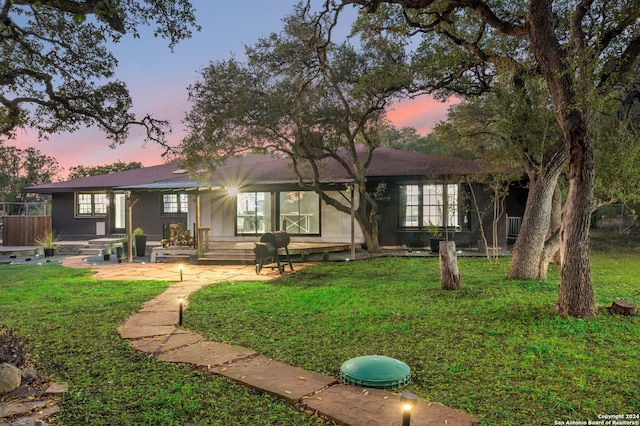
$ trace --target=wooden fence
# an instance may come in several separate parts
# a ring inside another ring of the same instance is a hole
[[[3,246],[28,246],[35,245],[35,240],[47,232],[52,232],[52,220],[51,216],[2,216],[2,236]]]

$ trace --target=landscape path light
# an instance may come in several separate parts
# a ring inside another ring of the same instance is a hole
[[[179,304],[178,319],[178,326],[182,326],[183,318],[183,310],[184,298],[182,295],[178,300]]]
[[[179,266],[180,282],[184,281],[183,280],[183,266],[181,263]]]
[[[416,395],[410,392],[402,392],[400,396],[400,400],[402,404],[403,410],[403,415],[402,426],[410,426],[411,411],[415,406],[417,404],[418,398]]]

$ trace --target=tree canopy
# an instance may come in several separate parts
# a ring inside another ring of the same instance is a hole
[[[392,38],[415,37],[411,55],[420,70],[422,88],[443,97],[455,93],[470,96],[490,89],[496,76],[505,71],[517,76],[537,75],[542,77],[548,89],[555,117],[562,132],[564,147],[556,149],[554,169],[563,164],[562,151],[566,152],[569,168],[568,177],[569,185],[563,218],[560,249],[561,267],[561,281],[557,308],[561,315],[593,317],[597,310],[593,292],[588,254],[588,234],[593,203],[594,177],[594,147],[587,125],[603,103],[611,96],[615,87],[632,79],[640,49],[640,3],[623,0],[586,0],[575,2],[544,0],[489,2],[476,0],[347,0],[337,2],[327,0],[325,4],[327,12],[339,11],[348,5],[360,5],[365,13],[361,29],[372,34],[389,33]]]
[[[213,62],[203,70],[201,79],[190,87],[190,99],[193,105],[186,118],[189,134],[182,144],[182,152],[192,170],[202,169],[204,165],[214,167],[228,157],[249,152],[269,153],[288,156],[302,189],[317,192],[324,202],[347,214],[351,212],[350,195],[332,195],[322,187],[321,174],[324,162],[331,161],[340,165],[351,179],[358,195],[355,218],[362,229],[369,251],[378,250],[376,191],[368,192],[365,174],[375,149],[381,144],[381,131],[387,123],[385,109],[394,98],[402,95],[403,88],[411,84],[413,76],[408,70],[403,49],[394,43],[374,39],[357,45],[329,40],[326,29],[333,25],[331,21],[310,14],[307,8],[298,7],[292,16],[286,18],[284,31],[273,34],[246,48],[246,63],[234,58]]]
[[[82,165],[72,166],[69,174],[68,179],[74,179],[111,173],[127,170],[141,168],[144,166],[139,162],[128,162],[118,161],[114,163],[102,165],[92,166],[87,167]]]
[[[34,148],[21,149],[16,147],[0,145],[0,201],[4,202],[15,203],[39,200],[38,196],[31,194],[23,194],[22,189],[26,187],[52,182],[56,180],[60,171],[59,164],[54,158],[41,153],[40,151]]]
[[[114,145],[125,141],[131,126],[140,125],[146,127],[147,139],[165,143],[164,134],[169,131],[168,123],[149,116],[137,117],[131,112],[132,102],[125,83],[114,79],[114,71],[118,61],[108,49],[109,43],[119,42],[124,34],[128,32],[139,38],[138,26],[148,25],[154,27],[154,35],[166,38],[171,48],[181,40],[189,37],[196,26],[193,8],[188,0],[89,0],[80,2],[73,0],[5,0],[0,2],[0,48],[2,52],[0,63],[0,133],[5,139],[15,137],[17,129],[28,126],[38,130],[40,138],[63,131],[75,131],[81,127],[97,125]]]

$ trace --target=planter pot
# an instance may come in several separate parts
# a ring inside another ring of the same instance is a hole
[[[442,239],[437,239],[431,238],[430,241],[430,248],[433,253],[439,253],[439,244],[441,241],[445,241]]]
[[[103,260],[105,261],[109,261],[110,259],[110,254],[104,254],[103,256]]]
[[[124,247],[118,247],[120,246],[116,247],[116,256],[118,260],[122,259],[124,256]]]
[[[146,247],[147,235],[134,235],[134,239],[136,256],[139,257],[144,257],[146,252]]]
[[[55,249],[53,248],[44,248],[44,254],[45,258],[47,257],[51,257],[55,256]]]
[[[123,254],[122,258],[123,258],[127,257],[128,259],[129,253],[129,243],[128,241],[124,241],[122,242],[123,248]]]

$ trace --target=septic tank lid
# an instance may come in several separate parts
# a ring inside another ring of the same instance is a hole
[[[410,369],[406,363],[390,357],[375,355],[357,357],[346,361],[341,365],[340,377],[346,384],[364,387],[368,387],[382,389],[397,389],[405,386],[411,381]]]

